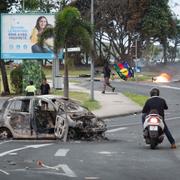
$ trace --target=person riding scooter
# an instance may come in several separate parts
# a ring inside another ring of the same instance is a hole
[[[176,148],[175,140],[174,139],[165,122],[164,117],[164,110],[167,110],[168,108],[166,101],[163,98],[159,97],[160,93],[159,89],[155,88],[153,88],[150,92],[150,96],[151,96],[146,102],[143,108],[142,113],[143,113],[142,116],[142,123],[144,124],[145,119],[146,115],[148,115],[151,111],[155,109],[155,111],[156,109],[158,113],[161,117],[162,116],[164,124],[164,132],[168,139],[171,144],[171,148],[174,149]]]

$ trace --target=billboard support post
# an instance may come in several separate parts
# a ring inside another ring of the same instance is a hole
[[[62,85],[60,73],[59,67],[60,65],[58,56],[55,56],[55,59],[53,61],[53,69],[52,67],[53,71],[53,88],[58,89],[62,89]]]

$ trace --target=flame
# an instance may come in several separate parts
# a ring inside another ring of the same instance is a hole
[[[161,75],[154,78],[154,82],[169,82],[171,80],[171,76],[170,75],[166,73],[161,73],[163,74],[159,74]]]

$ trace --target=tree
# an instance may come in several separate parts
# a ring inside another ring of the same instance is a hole
[[[137,32],[140,26],[141,19],[144,15],[144,13],[148,6],[148,1],[144,0],[113,0],[109,1],[105,0],[96,0],[94,6],[95,28],[95,41],[96,53],[99,57],[99,59],[103,60],[107,60],[111,57],[117,58],[121,58],[123,60],[127,60],[131,63],[134,57],[135,53],[132,53],[132,47],[137,37]],[[75,0],[72,4],[78,8],[87,19],[90,19],[90,0]]]
[[[21,12],[23,11],[28,12],[33,12],[31,11],[38,12],[36,11],[49,13],[51,12],[55,12],[59,11],[59,10],[64,8],[68,3],[72,1],[73,0],[19,0],[20,2],[21,3],[17,2],[15,6],[16,10],[16,12]]]
[[[175,36],[175,24],[172,18],[172,15],[168,4],[168,0],[156,1],[158,0],[110,0],[112,1],[104,0],[96,0],[94,5],[95,29],[95,36],[96,41],[95,46],[97,51],[97,55],[101,56],[102,59],[108,59],[111,54],[114,58],[119,57],[123,59],[130,59],[130,62],[134,57],[135,53],[133,47],[137,39],[138,41],[138,57],[140,57],[143,52],[149,45],[155,41],[159,41],[163,45],[165,61],[167,61],[167,54],[168,40]],[[90,20],[90,0],[76,0],[71,3],[77,7],[86,18]]]
[[[169,46],[168,50],[169,56],[170,61],[173,62],[174,62],[176,58],[176,54],[178,50],[178,46],[180,46],[180,20],[175,17],[174,19],[176,24],[176,31],[175,35],[171,40],[171,44],[174,44],[170,46]]]
[[[175,36],[176,29],[174,21],[172,17],[172,14],[168,5],[168,0],[160,0],[162,1],[151,0],[150,3],[150,5],[142,21],[142,32],[144,36],[146,39],[151,38],[152,38],[157,41],[158,41],[162,44],[163,48],[164,63],[168,62],[167,61],[167,54],[168,42],[168,38],[171,38]]]
[[[12,7],[13,4],[18,2],[18,0],[1,0],[0,3],[0,12],[2,13],[6,13],[10,11],[11,11]]]
[[[4,94],[10,94],[9,86],[8,82],[6,69],[4,60],[0,59],[0,66],[2,77],[3,84],[4,90]],[[12,4],[17,2],[17,0],[1,0],[0,3],[0,11],[1,13],[5,13],[10,11],[12,7]]]
[[[91,51],[91,28],[90,24],[83,20],[81,17],[80,13],[77,8],[68,6],[70,7],[65,7],[63,10],[58,12],[55,17],[55,26],[54,28],[50,28],[46,29],[40,38],[39,41],[42,46],[43,42],[43,41],[54,34],[54,50],[56,58],[58,58],[59,51],[62,49],[65,49],[64,62],[64,96],[68,98],[69,96],[69,90],[68,69],[68,55],[67,48],[71,45],[73,41],[77,43],[77,45],[81,45],[81,49],[82,48],[88,53],[92,52]]]

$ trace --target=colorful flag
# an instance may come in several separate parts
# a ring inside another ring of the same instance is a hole
[[[134,72],[132,68],[131,68],[127,62],[122,62],[124,63],[114,64],[114,66],[115,70],[121,79],[126,80],[129,78],[134,77]]]

